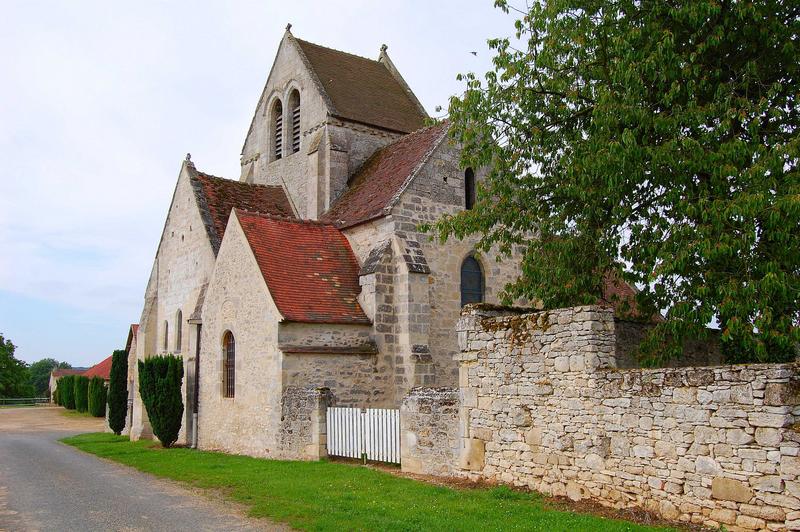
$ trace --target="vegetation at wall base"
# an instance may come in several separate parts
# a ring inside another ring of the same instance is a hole
[[[269,518],[303,530],[495,530],[545,530],[576,531],[580,530],[623,531],[668,530],[551,507],[540,495],[501,487],[473,489],[455,489],[400,477],[371,468],[326,461],[278,461],[181,448],[165,450],[155,449],[152,441],[131,442],[128,438],[106,434],[85,434],[61,440],[82,450],[164,478],[185,482],[194,487],[219,491],[227,498],[250,509],[250,516]]]
[[[88,389],[89,379],[81,374],[74,377],[74,395],[75,409],[79,412],[87,412],[88,408]]]
[[[63,407],[69,410],[75,410],[75,375],[66,375],[59,378],[57,382],[57,387],[59,390],[59,396]]]
[[[104,417],[106,413],[106,406],[107,392],[104,379],[97,376],[95,376],[89,381],[88,390],[88,412],[95,417]]]
[[[800,70],[800,22],[795,1],[724,2],[697,0],[690,2],[574,2],[555,0],[529,3],[516,22],[514,38],[490,39],[494,67],[483,80],[471,73],[462,75],[467,90],[449,101],[450,136],[463,145],[462,166],[487,169],[474,209],[445,216],[432,227],[440,239],[479,234],[479,250],[523,253],[522,277],[506,288],[505,302],[521,297],[554,308],[597,303],[603,294],[604,277],[609,273],[639,288],[635,303],[640,317],[666,310],[666,319],[657,323],[641,346],[645,357],[656,362],[681,355],[685,340],[705,338],[712,320],[720,325],[723,351],[730,362],[785,362],[795,359],[800,336]],[[505,0],[494,2],[506,12],[519,11]]]
[[[128,380],[128,353],[124,350],[115,350],[112,355],[112,364],[110,372],[110,376],[108,392],[108,421],[110,429],[116,434],[119,435],[125,427],[127,412],[128,392],[127,388]]]
[[[184,405],[182,401],[181,388],[183,373],[183,363],[181,357],[169,354],[150,357],[144,360],[138,360],[139,384],[139,391],[146,409],[153,433],[157,437],[164,447],[169,447],[177,440],[182,421]]]

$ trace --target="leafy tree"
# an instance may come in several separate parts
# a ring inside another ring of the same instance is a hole
[[[138,361],[140,395],[144,404],[154,433],[162,443],[163,447],[170,447],[177,439],[181,425],[184,406],[182,401],[181,386],[183,375],[183,365],[181,357],[172,355],[164,355],[152,357]]]
[[[515,23],[516,39],[490,39],[494,68],[484,80],[466,73],[467,92],[450,100],[451,137],[463,144],[462,165],[489,169],[479,188],[476,208],[441,219],[433,228],[441,238],[480,234],[479,249],[523,250],[522,276],[505,288],[506,301],[519,297],[540,301],[548,308],[598,302],[605,277],[609,272],[640,288],[635,307],[644,317],[663,310],[667,319],[656,326],[641,347],[652,359],[679,356],[685,338],[702,338],[713,319],[721,325],[723,346],[732,361],[786,361],[794,358],[800,335],[800,178],[798,173],[800,106],[800,12],[797,3],[782,0],[662,2],[654,0],[553,0],[531,3]],[[514,9],[503,0],[495,4],[507,11]]]
[[[66,409],[73,410],[76,408],[75,401],[75,375],[66,375],[59,378],[57,382],[57,387],[58,393],[61,403]]]
[[[74,397],[75,409],[79,412],[86,412],[88,409],[88,390],[89,378],[82,375],[78,375],[74,377]]]
[[[128,353],[124,350],[115,350],[112,355],[112,364],[110,375],[108,394],[108,412],[109,426],[114,433],[119,435],[125,427],[127,411],[127,403],[128,397],[127,384],[128,362]]]
[[[31,364],[29,368],[30,374],[30,383],[33,387],[37,396],[45,396],[49,388],[49,383],[51,372],[55,369],[69,369],[73,366],[66,362],[59,362],[52,358],[45,358]]]
[[[33,387],[29,383],[30,375],[29,370],[25,362],[16,359],[14,355],[16,347],[11,341],[6,339],[0,333],[0,397],[4,398],[15,397],[30,397],[34,395]]]
[[[106,413],[106,406],[107,392],[105,380],[95,375],[88,383],[88,412],[95,417],[104,417]]]

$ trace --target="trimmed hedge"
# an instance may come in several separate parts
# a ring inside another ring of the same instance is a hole
[[[163,447],[170,447],[177,439],[181,425],[184,406],[182,401],[181,386],[183,375],[183,363],[181,357],[172,355],[165,355],[152,357],[138,361],[140,395],[144,404],[154,433],[161,442]]]
[[[79,412],[87,412],[88,408],[88,389],[89,379],[84,376],[80,375],[75,377],[74,383],[75,409]]]
[[[107,392],[105,382],[102,378],[95,376],[89,381],[88,388],[88,410],[91,415],[95,417],[104,417],[106,413],[106,406]]]
[[[127,387],[128,359],[128,353],[124,350],[115,350],[112,355],[112,364],[110,374],[108,393],[108,421],[109,427],[115,434],[119,435],[125,427],[127,411],[128,392]]]
[[[60,397],[58,385],[56,385],[56,389],[53,392],[53,402],[57,405],[61,406],[61,402]]]
[[[66,409],[73,410],[75,409],[75,375],[67,375],[61,377],[58,381],[57,388],[59,391],[59,396],[61,403]]]

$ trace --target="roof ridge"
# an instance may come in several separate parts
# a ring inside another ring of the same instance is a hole
[[[346,55],[380,64],[386,68],[386,65],[379,60],[374,59],[349,52],[341,50],[302,39],[293,36],[295,40],[301,43],[306,43],[314,46]]]
[[[246,186],[262,187],[267,188],[282,188],[282,185],[276,184],[272,184],[250,183],[238,180],[217,176],[200,171],[195,169],[195,172],[199,175],[209,178],[224,181],[230,183],[238,184]]]
[[[239,213],[246,215],[254,216],[278,221],[304,225],[309,225],[329,227],[339,230],[338,229],[335,224],[318,220],[304,219],[287,217],[266,213],[257,212],[235,207],[233,210]]]

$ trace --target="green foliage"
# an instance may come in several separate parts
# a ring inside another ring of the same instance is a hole
[[[34,389],[34,393],[38,396],[46,396],[49,388],[49,383],[51,372],[55,369],[68,369],[72,366],[66,362],[59,362],[52,358],[46,358],[33,363],[29,366],[30,376],[30,383]]]
[[[440,238],[480,234],[480,250],[496,246],[506,255],[517,249],[523,252],[522,277],[505,288],[506,302],[519,297],[541,301],[547,309],[596,302],[601,295],[604,273],[611,272],[641,289],[635,305],[644,317],[663,310],[668,318],[657,326],[641,347],[651,358],[680,356],[684,339],[703,337],[713,319],[721,325],[724,350],[732,361],[786,361],[794,358],[800,334],[800,176],[798,172],[800,109],[800,22],[795,3],[786,1],[725,2],[698,0],[692,2],[555,0],[535,3],[515,22],[516,39],[490,39],[494,68],[483,81],[471,73],[459,77],[467,83],[466,93],[450,100],[451,137],[463,144],[462,164],[489,170],[479,187],[476,208],[444,218],[433,226]],[[495,4],[509,12],[506,0]]]
[[[75,401],[75,375],[67,375],[59,378],[57,382],[57,387],[62,406],[69,410],[73,410],[76,408]]]
[[[127,388],[128,358],[128,353],[124,350],[115,350],[112,355],[112,364],[110,375],[108,394],[108,412],[109,426],[114,433],[118,435],[121,433],[125,426],[127,411],[128,392]]]
[[[6,339],[0,333],[0,398],[7,398],[30,397],[34,396],[34,389],[29,383],[30,377],[29,370],[25,362],[15,358],[14,354],[16,347],[11,341]]]
[[[106,413],[106,403],[107,393],[105,381],[101,377],[95,376],[89,381],[88,388],[88,412],[95,417],[104,417]]]
[[[170,447],[177,439],[181,425],[184,406],[182,401],[181,386],[183,375],[183,365],[181,357],[172,355],[165,355],[152,357],[138,361],[140,395],[144,404],[154,433],[165,447]]]
[[[79,412],[87,412],[88,408],[88,389],[89,379],[81,374],[74,377],[74,397],[75,409]]]
[[[196,486],[217,490],[234,503],[245,505],[252,517],[267,517],[301,530],[430,531],[471,530],[611,531],[669,530],[584,513],[586,507],[573,509],[563,503],[554,508],[540,494],[499,487],[456,489],[410,479],[377,469],[325,461],[281,461],[178,448],[169,450],[156,449],[150,441],[131,442],[128,438],[106,434],[85,434],[61,440],[84,451],[134,467],[144,472]]]

